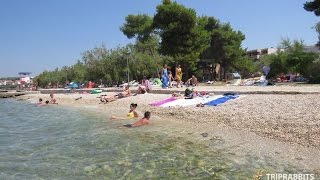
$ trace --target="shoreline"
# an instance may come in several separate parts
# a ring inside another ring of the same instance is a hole
[[[153,107],[147,105],[151,102],[158,101],[166,98],[169,94],[149,94],[139,95],[121,99],[105,104],[99,104],[99,98],[100,94],[55,94],[60,105],[77,108],[83,110],[96,112],[103,116],[110,115],[124,114],[128,111],[130,103],[138,103],[137,111],[141,115],[147,110],[152,112],[151,126],[160,127],[170,127],[183,134],[192,136],[195,141],[199,141],[207,145],[212,148],[224,151],[232,157],[242,159],[249,154],[261,157],[263,159],[270,158],[284,165],[293,165],[305,170],[320,173],[320,168],[317,166],[320,161],[320,117],[319,113],[320,107],[320,103],[318,95],[313,94],[297,95],[246,95],[245,97],[230,101],[220,106],[212,107],[175,107],[171,108]],[[17,97],[19,99],[31,99],[36,102],[39,97],[44,99],[48,98],[48,94],[31,94]],[[201,133],[206,133],[207,137],[202,136]],[[80,97],[82,99],[74,100]]]

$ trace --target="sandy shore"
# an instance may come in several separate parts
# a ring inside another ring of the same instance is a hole
[[[96,95],[90,94],[55,94],[60,105],[71,106],[98,112],[103,115],[110,117],[110,114],[115,115],[125,115],[129,108],[129,103],[138,103],[137,111],[141,115],[147,110],[152,112],[152,126],[171,126],[178,131],[182,131],[186,134],[192,134],[195,140],[202,141],[212,147],[218,149],[224,150],[233,155],[240,157],[244,157],[248,154],[254,154],[258,157],[276,159],[280,163],[293,165],[303,169],[319,173],[320,151],[320,94],[307,94],[285,95],[274,94],[256,95],[245,95],[235,100],[232,100],[220,106],[212,107],[197,107],[193,106],[168,108],[152,107],[148,103],[168,98],[169,94],[149,94],[139,95],[121,99],[105,104],[100,104],[99,98],[100,94]],[[40,97],[45,100],[50,98],[48,94],[30,94],[23,97],[23,99],[30,98],[35,101]],[[319,91],[319,86],[310,86],[313,88],[305,88],[304,91],[313,92]],[[275,90],[284,89],[290,89],[290,87],[281,87]],[[204,132],[209,136],[201,136]],[[299,86],[298,90],[303,90]]]

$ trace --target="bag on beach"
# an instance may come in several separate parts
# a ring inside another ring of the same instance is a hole
[[[193,90],[190,90],[188,87],[185,91],[185,97],[192,97],[193,93]]]

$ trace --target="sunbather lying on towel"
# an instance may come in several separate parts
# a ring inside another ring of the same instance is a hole
[[[107,96],[109,95],[101,95],[100,97],[100,101],[105,103],[109,102],[114,101],[117,99],[123,98],[126,97],[131,96],[131,92],[128,85],[127,85],[124,90],[124,91],[121,92],[117,94],[111,95]]]

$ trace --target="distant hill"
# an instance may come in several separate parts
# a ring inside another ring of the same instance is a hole
[[[18,80],[21,78],[19,77],[0,77],[0,80]]]

